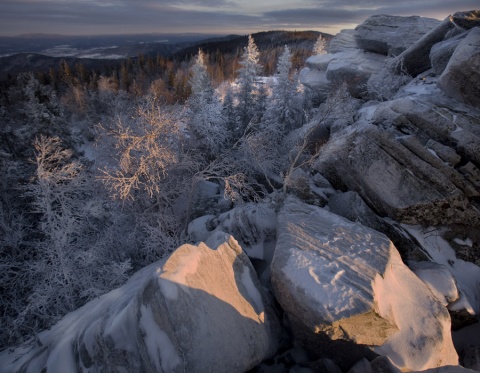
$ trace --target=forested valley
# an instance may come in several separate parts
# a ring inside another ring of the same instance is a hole
[[[188,222],[201,215],[228,210],[237,204],[275,198],[288,190],[302,194],[302,179],[295,176],[300,167],[312,161],[318,151],[305,134],[303,142],[291,144],[285,152],[288,135],[308,121],[332,115],[349,116],[349,95],[342,86],[318,110],[314,94],[298,82],[298,72],[309,55],[323,53],[328,39],[315,32],[287,33],[275,32],[219,42],[209,41],[172,57],[142,55],[91,70],[80,59],[73,63],[63,60],[51,69],[9,74],[0,84],[0,167],[2,175],[0,193],[0,323],[9,327],[0,329],[0,348],[17,344],[52,325],[67,313],[124,283],[135,271],[166,256],[181,243],[196,241],[189,235]],[[211,206],[201,203],[204,188],[219,189],[221,203]]]

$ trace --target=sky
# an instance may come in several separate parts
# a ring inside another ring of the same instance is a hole
[[[0,0],[0,36],[10,36],[28,33],[48,33],[72,35],[125,34],[156,33],[185,33],[189,32],[221,34],[243,34],[271,30],[315,30],[334,34],[345,28],[353,28],[373,14],[386,14],[407,16],[414,15],[443,19],[456,11],[469,10],[480,8],[478,0],[340,0],[170,0]]]

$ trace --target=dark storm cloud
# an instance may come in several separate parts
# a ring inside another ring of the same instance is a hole
[[[243,25],[247,28],[252,27],[256,22],[257,17],[231,14],[221,11],[229,2],[225,0],[205,0],[199,1],[187,0],[175,1],[171,0],[153,1],[140,0],[94,1],[24,1],[0,1],[0,34],[9,34],[27,32],[53,32],[73,34],[78,33],[86,34],[103,33],[130,33],[159,31],[188,32],[198,30],[210,30],[225,29],[232,25]],[[183,9],[177,5],[193,5],[197,6],[205,6],[205,11]],[[214,11],[207,11],[213,7],[217,9]]]
[[[443,18],[456,11],[479,8],[478,0],[462,0],[453,2],[449,0],[436,0],[433,6],[431,1],[419,0],[405,0],[392,2],[391,0],[294,0],[290,2],[282,1],[234,0],[5,0],[0,0],[0,35],[36,32],[74,34],[163,32],[213,32],[224,33],[284,28],[319,29],[360,23],[373,14],[418,15]],[[271,10],[260,13],[257,8],[266,6],[271,6]],[[250,15],[240,14],[240,9]]]
[[[307,8],[299,8],[269,11],[262,15],[268,19],[269,24],[283,25],[288,24],[293,26],[301,25],[305,28],[310,27],[314,27],[319,28],[324,27],[335,26],[341,24],[359,24],[373,14],[408,15],[417,15],[442,19],[457,11],[474,9],[479,8],[478,0],[470,0],[453,2],[449,0],[444,0],[436,1],[433,7],[431,2],[414,0],[400,1],[393,2],[390,0],[373,1],[369,0],[320,0],[304,2],[303,4],[310,6]]]

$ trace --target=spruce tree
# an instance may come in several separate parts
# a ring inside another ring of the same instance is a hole
[[[239,87],[238,96],[238,104],[237,109],[239,120],[239,124],[240,136],[243,132],[255,115],[257,92],[258,75],[261,69],[261,65],[258,63],[259,59],[259,52],[252,36],[249,34],[248,43],[241,58],[240,65],[242,66],[238,71],[238,83]]]

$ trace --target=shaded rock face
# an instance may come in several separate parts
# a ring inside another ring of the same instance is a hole
[[[425,369],[444,364],[456,364],[458,359],[451,341],[450,330],[450,319],[447,311],[431,294],[427,288],[402,262],[396,249],[386,236],[361,225],[350,222],[323,209],[305,204],[292,197],[288,197],[278,217],[277,245],[272,266],[272,285],[277,299],[289,317],[293,331],[299,342],[314,353],[323,355],[336,361],[343,370],[347,369],[362,357],[374,358],[376,354],[389,356],[395,364],[403,369]],[[409,310],[415,310],[415,317],[409,316]]]
[[[434,74],[441,75],[445,69],[449,61],[455,50],[462,40],[466,37],[468,33],[464,32],[454,37],[447,39],[436,44],[432,46],[429,57],[430,61]]]
[[[202,243],[198,246],[185,245],[176,250],[166,261],[155,263],[139,272],[125,285],[87,304],[80,309],[68,315],[50,330],[40,334],[41,347],[32,347],[28,353],[22,348],[11,354],[5,350],[0,356],[0,364],[3,372],[34,371],[62,372],[85,371],[166,372],[204,372],[208,371],[243,372],[253,367],[276,350],[279,329],[278,322],[258,282],[254,270],[246,256],[233,238],[219,232],[211,237],[209,244],[214,250]]]
[[[480,27],[475,27],[469,31],[468,35],[459,43],[449,61],[438,81],[439,86],[445,94],[467,104],[480,107]]]
[[[398,73],[405,73],[414,77],[431,68],[430,55],[431,48],[437,43],[442,41],[450,30],[455,27],[449,18],[447,18],[427,33],[414,43],[413,43],[390,63],[391,68]]]
[[[434,19],[421,17],[417,16],[407,17],[384,15],[375,15],[370,17],[360,25],[355,28],[354,38],[358,47],[369,52],[392,56],[397,56],[412,45],[429,31],[438,25],[439,21]]]
[[[460,12],[448,17],[440,23],[433,27],[421,37],[409,45],[404,51],[389,62],[389,68],[399,74],[407,74],[414,77],[426,71],[432,67],[434,68],[434,73],[438,75],[443,72],[459,42],[466,35],[465,30],[473,29],[480,26],[479,11],[475,10],[467,12]],[[466,51],[461,51],[460,55]]]
[[[453,22],[459,27],[463,28],[464,29],[471,29],[471,28],[480,26],[480,10],[472,10],[468,11],[463,11],[454,13],[452,17]]]
[[[480,216],[476,210],[472,209],[467,196],[479,195],[477,190],[461,175],[452,169],[450,176],[443,171],[444,163],[436,164],[437,158],[427,151],[415,137],[396,139],[387,133],[371,125],[363,125],[353,130],[335,134],[325,146],[315,168],[326,177],[335,186],[355,191],[382,216],[388,216],[398,221],[410,224],[424,224],[435,225],[455,222],[478,224]],[[459,188],[463,186],[464,192]]]

